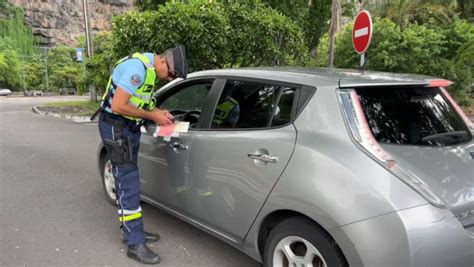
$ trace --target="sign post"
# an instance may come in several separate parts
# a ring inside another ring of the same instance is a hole
[[[356,17],[352,34],[352,39],[355,51],[361,55],[360,64],[361,68],[365,62],[365,52],[369,47],[372,35],[372,22],[371,17],[369,12],[365,10],[361,10]]]

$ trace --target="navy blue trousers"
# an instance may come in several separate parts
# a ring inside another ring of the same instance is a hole
[[[140,142],[140,138],[141,134],[139,128],[135,126],[123,117],[119,116],[113,116],[122,124],[122,136],[124,140],[130,140],[132,144],[132,152],[133,158],[132,162],[121,163],[119,164],[112,160],[113,170],[113,174],[115,178],[115,184],[119,218],[122,223],[122,230],[128,245],[142,244],[145,240],[144,236],[142,212],[140,205],[140,196],[141,192],[140,187],[139,172],[137,164],[137,159]],[[105,121],[102,113],[99,119],[99,130],[102,141],[106,139],[117,140],[116,131],[117,126]],[[109,153],[112,148],[106,146]]]

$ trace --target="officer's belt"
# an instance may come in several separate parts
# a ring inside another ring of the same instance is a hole
[[[110,113],[104,110],[101,113],[102,116],[104,121],[109,124],[114,126],[115,127],[125,128],[125,127],[129,128],[132,132],[139,131],[140,127],[141,127],[141,123],[137,123],[136,121],[128,119],[122,116]]]

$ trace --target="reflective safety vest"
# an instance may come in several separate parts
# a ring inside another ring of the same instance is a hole
[[[216,109],[214,117],[213,122],[216,126],[221,126],[225,121],[231,112],[238,103],[235,99],[231,98],[228,98],[217,106]]]
[[[115,67],[119,64],[129,59],[135,58],[140,60],[146,68],[146,75],[145,80],[142,86],[136,90],[136,92],[130,97],[129,102],[132,105],[138,108],[145,110],[150,110],[154,109],[156,105],[156,101],[153,97],[155,90],[156,73],[153,65],[150,61],[148,57],[139,53],[135,53],[130,56],[125,57],[116,62]],[[112,109],[109,100],[113,96],[117,87],[113,82],[111,74],[104,94],[102,97],[102,105],[106,108]],[[127,118],[131,120],[140,121],[143,119],[141,118],[130,117],[118,114]]]

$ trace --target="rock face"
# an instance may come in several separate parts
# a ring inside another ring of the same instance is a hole
[[[83,0],[10,0],[8,2],[17,6],[22,6],[25,10],[25,20],[32,25],[34,35],[38,37],[40,44],[45,46],[64,45],[75,45],[77,41],[77,37],[81,35],[85,35],[83,5]],[[87,0],[89,8],[90,18],[90,22],[92,33],[111,29],[111,24],[112,16],[133,9],[133,0]]]

